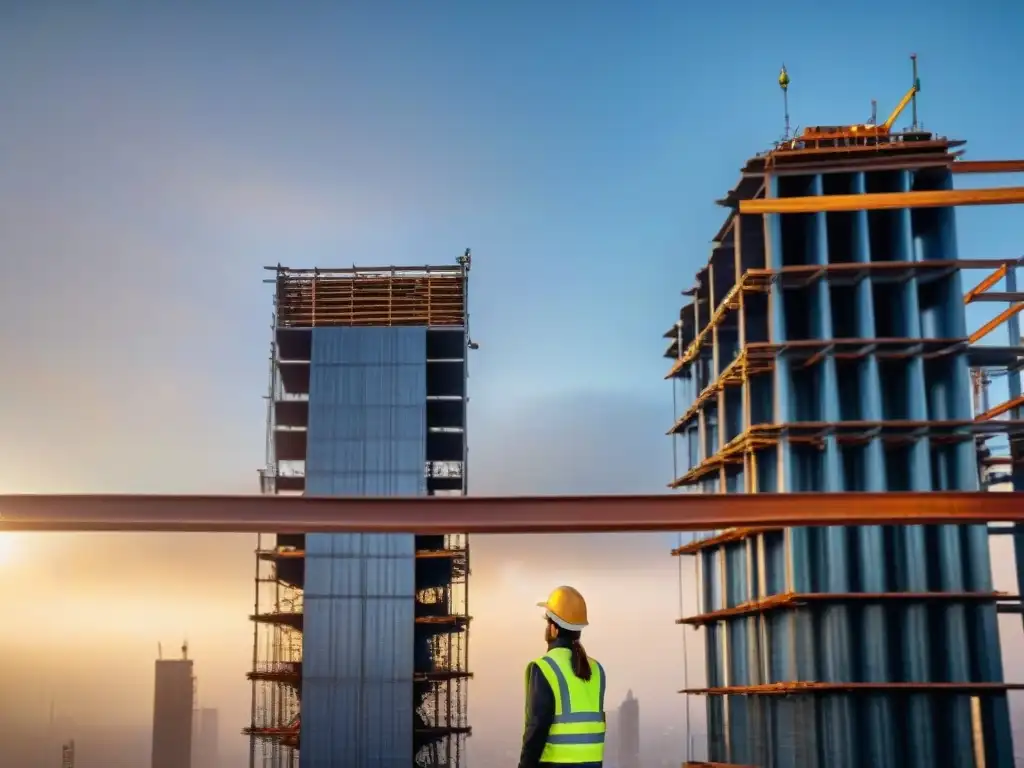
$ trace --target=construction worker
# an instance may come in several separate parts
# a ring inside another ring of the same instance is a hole
[[[581,631],[588,625],[586,601],[577,590],[568,586],[561,586],[552,591],[546,602],[537,605],[544,609],[547,653],[526,665],[526,723],[519,768],[545,768],[570,764],[575,768],[602,768],[606,727],[604,709],[606,679],[603,667],[587,655],[580,641]]]

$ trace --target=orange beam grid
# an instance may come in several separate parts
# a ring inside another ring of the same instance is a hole
[[[966,259],[923,261],[906,261],[850,262],[822,265],[790,265],[775,269],[751,269],[744,273],[759,279],[788,278],[786,285],[794,285],[792,278],[802,276],[812,280],[822,277],[850,277],[854,282],[870,274],[874,277],[879,277],[878,273],[911,273],[963,269],[996,269],[1003,266],[1018,265],[1019,259],[1000,259]],[[898,274],[895,279],[902,279],[905,275]]]
[[[724,369],[721,375],[705,387],[691,404],[683,415],[678,418],[666,433],[668,435],[676,434],[697,415],[704,406],[711,401],[718,392],[733,376],[737,376],[740,382],[745,381],[749,375],[746,370],[747,357],[745,350]]]
[[[906,444],[925,437],[931,438],[932,443],[965,441],[987,433],[1024,432],[1024,421],[1010,421],[988,422],[951,420],[932,421],[891,420],[878,422],[852,421],[831,423],[823,422],[793,422],[781,425],[771,424],[755,425],[730,440],[718,451],[669,484],[669,489],[690,485],[729,464],[739,464],[749,455],[761,449],[774,447],[783,436],[791,442],[819,446],[826,435],[835,434],[840,444],[862,444],[877,437],[887,444]]]
[[[1007,263],[1006,259],[985,260],[970,259],[966,260],[940,260],[920,262],[908,261],[880,262],[851,262],[823,265],[791,265],[772,270],[766,269],[753,269],[746,272],[757,285],[751,287],[767,289],[773,281],[779,280],[784,288],[801,288],[809,286],[819,279],[828,279],[831,283],[839,285],[853,285],[870,276],[877,281],[902,282],[910,277],[924,273],[951,273],[959,269],[992,269]]]
[[[1024,160],[967,161],[959,160],[951,164],[951,172],[959,174],[991,174],[1024,172]]]
[[[696,695],[780,695],[803,694],[854,693],[876,693],[880,692],[912,694],[917,693],[940,694],[1000,694],[1016,690],[1024,690],[1024,683],[955,682],[933,682],[849,683],[837,682],[793,681],[747,686],[731,686],[683,689],[677,693]]]
[[[158,531],[311,533],[316,532],[401,532],[421,534],[466,533],[578,533],[644,531],[705,531],[734,527],[776,527],[841,525],[976,523],[991,521],[1024,522],[1024,505],[1014,493],[856,493],[670,494],[591,496],[450,497],[366,497],[344,498],[308,496],[287,497],[256,495],[216,496],[162,495],[0,495],[0,531]]]
[[[1019,600],[1019,597],[1000,592],[925,592],[919,593],[784,593],[742,603],[735,606],[677,619],[676,623],[697,627],[725,619],[754,615],[785,608],[799,608],[813,602],[850,602],[873,603],[900,602],[995,602],[1003,600]]]
[[[740,201],[739,208],[741,214],[773,214],[831,212],[984,205],[1024,204],[1024,186],[990,189],[922,191],[891,193],[879,193],[844,195],[831,195],[779,198],[766,198]]]
[[[673,365],[669,372],[665,375],[665,379],[672,378],[697,357],[701,349],[715,328],[727,314],[738,307],[738,300],[741,292],[752,289],[744,284],[745,274],[737,283],[732,286],[715,308],[710,320],[704,327],[697,332],[694,338]]]
[[[919,262],[877,262],[832,264],[823,266],[817,265],[793,265],[775,269],[751,269],[744,272],[716,306],[709,322],[700,329],[675,361],[663,378],[668,379],[676,375],[696,358],[715,327],[732,311],[738,308],[740,293],[761,292],[768,290],[773,281],[781,280],[784,288],[804,287],[819,279],[830,279],[836,284],[854,283],[869,276],[879,279],[901,280],[914,274],[925,272],[954,271],[958,269],[997,269],[1011,263],[1016,264],[1018,260],[996,259],[971,259]]]
[[[902,359],[918,355],[927,360],[939,358],[966,348],[968,339],[874,338],[839,338],[828,340],[798,340],[777,344],[757,342],[746,345],[722,371],[721,375],[704,388],[683,415],[679,417],[666,434],[674,434],[693,419],[718,391],[727,386],[744,384],[751,376],[771,373],[774,369],[775,359],[786,352],[792,361],[805,369],[821,362],[830,353],[833,358],[840,361],[860,359],[873,352],[878,359]]]
[[[724,544],[742,541],[750,537],[763,533],[780,530],[776,525],[772,527],[755,527],[731,528],[725,531],[705,537],[699,538],[671,550],[670,555],[675,556],[694,554],[701,550],[720,546]]]

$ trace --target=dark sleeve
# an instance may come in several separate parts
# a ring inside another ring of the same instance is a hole
[[[539,764],[554,719],[555,707],[554,693],[536,664],[531,664],[526,706],[526,723],[520,760],[518,768],[537,768]]]

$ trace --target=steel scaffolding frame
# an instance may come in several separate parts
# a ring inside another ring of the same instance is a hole
[[[665,378],[688,381],[671,429],[677,471],[670,487],[706,493],[884,490],[850,459],[879,463],[890,454],[912,451],[913,488],[933,488],[922,472],[920,450],[924,445],[945,472],[963,463],[965,446],[1024,431],[1015,401],[996,411],[974,414],[920,403],[902,415],[876,391],[880,365],[889,365],[892,388],[903,375],[923,386],[935,381],[984,354],[1014,365],[1021,355],[978,351],[976,343],[989,328],[970,334],[945,316],[929,319],[946,334],[889,316],[905,297],[913,315],[926,298],[935,314],[964,268],[996,269],[995,276],[966,297],[969,302],[1015,268],[1016,260],[957,260],[950,206],[1024,203],[1024,188],[955,191],[949,174],[1024,171],[1024,162],[964,164],[949,148],[962,145],[920,134],[909,140],[864,148],[837,146],[777,150],[749,161],[740,182],[720,203],[732,209],[676,323],[665,335],[673,364]],[[706,697],[711,759],[727,764],[817,765],[823,754],[835,765],[855,765],[857,753],[879,765],[895,765],[897,741],[915,745],[903,761],[931,765],[926,706],[932,697],[959,694],[953,749],[1001,759],[1010,747],[1004,694],[1021,686],[1003,681],[995,638],[995,610],[1018,605],[1020,597],[992,591],[976,526],[961,548],[950,526],[926,533],[917,547],[917,533],[840,527],[814,532],[764,524],[709,532],[675,548],[673,555],[694,555],[699,607],[678,623],[706,629],[707,682],[685,685],[681,693]],[[915,669],[911,656],[928,648],[904,649],[905,668],[871,648],[861,652],[845,638],[855,623],[876,639],[888,631],[919,637],[915,622],[924,615],[941,617],[954,649],[932,649],[946,678]],[[918,552],[917,564],[936,560],[939,577],[920,578],[914,565],[895,573],[875,555],[885,548]],[[910,696],[913,723],[897,738],[883,716],[895,695]],[[839,367],[867,389],[867,406],[843,405]],[[974,729],[997,729],[967,745],[964,712]],[[985,635],[967,636],[966,611],[985,626]],[[985,658],[969,669],[959,659],[968,647]],[[821,496],[822,514],[847,525],[855,521],[830,514],[831,499]],[[954,562],[960,551],[979,557],[958,573]],[[916,234],[929,237],[923,255],[911,252]],[[1019,300],[1012,285],[992,300]],[[685,441],[686,467],[679,470],[679,436]],[[1016,318],[1013,306],[988,325]],[[911,218],[910,209],[923,210],[932,218]],[[825,456],[821,477],[810,475]]]

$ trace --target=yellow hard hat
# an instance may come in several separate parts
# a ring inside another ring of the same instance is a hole
[[[559,626],[570,631],[580,631],[588,625],[587,610],[586,602],[580,592],[569,586],[559,586],[552,591],[546,602],[538,603],[538,607],[544,608],[546,617]]]

